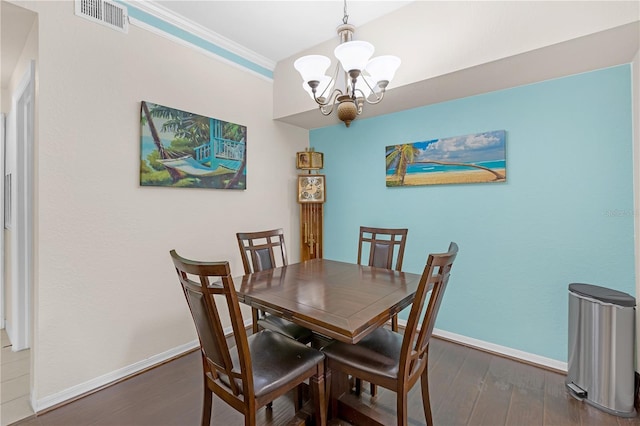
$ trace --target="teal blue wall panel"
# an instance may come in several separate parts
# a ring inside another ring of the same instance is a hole
[[[439,329],[566,362],[568,283],[585,282],[613,288],[635,295],[633,201],[631,68],[625,65],[356,121],[349,128],[334,126],[310,130],[310,145],[324,154],[328,196],[325,208],[325,258],[356,262],[359,225],[409,228],[404,270],[420,274],[429,252],[444,251],[453,239],[461,248],[437,323]],[[507,182],[499,183],[440,185],[386,188],[385,182],[385,146],[488,131],[506,130]]]

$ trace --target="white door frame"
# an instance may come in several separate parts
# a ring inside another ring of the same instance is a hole
[[[5,328],[5,302],[6,298],[5,291],[5,258],[4,229],[4,207],[5,164],[6,142],[6,117],[4,113],[0,113],[0,177],[2,181],[0,183],[0,217],[3,218],[0,224],[0,329]]]
[[[15,113],[16,160],[15,175],[15,185],[12,181],[13,192],[15,201],[15,212],[12,230],[12,260],[12,272],[13,278],[12,301],[13,330],[12,350],[17,351],[29,348],[31,343],[31,332],[33,273],[32,265],[33,251],[33,171],[35,76],[35,61],[32,60],[12,97],[12,108]]]

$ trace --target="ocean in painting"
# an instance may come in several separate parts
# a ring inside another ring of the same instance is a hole
[[[141,139],[141,159],[149,164],[148,156],[157,149],[152,136],[143,135]],[[165,148],[170,148],[171,144],[171,140],[165,139],[161,137],[160,140],[162,144]]]
[[[407,168],[407,174],[420,173],[434,173],[443,172],[466,171],[472,170],[473,169],[467,166],[451,165],[445,165],[425,163],[418,164],[410,164]],[[477,165],[492,169],[504,169],[506,166],[506,160],[496,160],[494,161],[489,161],[474,163],[469,163],[472,164]],[[395,174],[396,169],[392,168],[387,171],[387,175],[391,175]]]
[[[386,185],[390,187],[459,183],[473,183],[502,182],[506,181],[506,130],[497,130],[481,133],[387,146],[385,147],[386,165]]]

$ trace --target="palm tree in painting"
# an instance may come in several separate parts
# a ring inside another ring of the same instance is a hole
[[[149,127],[151,135],[155,145],[158,150],[161,159],[167,159],[172,158],[171,152],[165,149],[161,141],[155,125],[153,119],[153,114],[149,109],[147,103],[143,101],[142,104],[142,108],[144,115]],[[176,171],[172,169],[167,169],[170,175],[173,182],[175,182],[180,179],[180,174]]]
[[[429,160],[429,159],[415,161],[419,151],[413,144],[394,145],[386,154],[386,170],[388,171],[395,167],[395,176],[400,185],[404,185],[408,164],[432,164],[467,167],[475,168],[487,171],[495,175],[495,181],[505,180],[505,176],[489,168],[469,163],[449,162],[445,161]]]
[[[189,140],[194,147],[207,142],[210,138],[210,118],[177,110],[166,108],[171,112],[167,120],[163,125],[163,131],[174,133],[175,137]]]
[[[394,145],[386,154],[386,169],[387,171],[395,167],[395,173],[396,179],[400,181],[400,185],[404,185],[404,181],[408,165],[414,162],[414,160],[418,153],[418,149],[411,144]]]

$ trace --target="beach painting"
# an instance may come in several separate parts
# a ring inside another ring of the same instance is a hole
[[[246,189],[246,142],[247,130],[245,126],[216,119],[148,102],[142,100],[140,118],[141,130],[140,186],[185,187],[227,189]]]
[[[386,158],[386,187],[472,183],[506,182],[506,159],[505,142],[506,134],[505,129],[480,133],[404,144],[387,146],[385,150]]]

